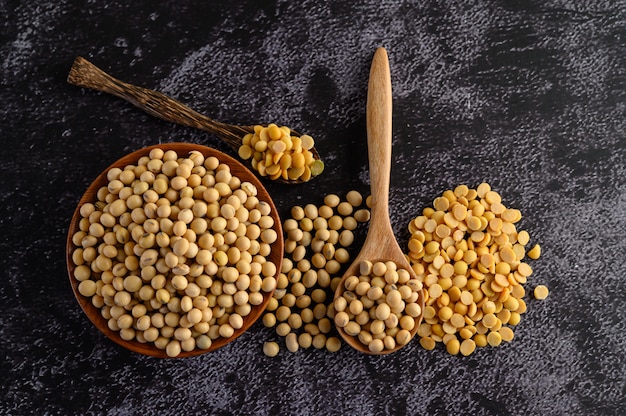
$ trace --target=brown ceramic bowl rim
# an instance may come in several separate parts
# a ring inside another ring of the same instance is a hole
[[[271,208],[271,216],[275,222],[273,228],[276,232],[278,238],[271,246],[271,250],[268,260],[275,264],[278,273],[280,273],[283,256],[284,244],[281,221],[275,205],[270,195],[259,179],[239,161],[224,153],[206,146],[190,143],[175,142],[155,145],[139,149],[120,158],[103,171],[90,185],[81,198],[72,216],[68,231],[66,245],[66,259],[69,281],[74,294],[82,310],[93,324],[106,336],[119,345],[131,351],[145,355],[162,358],[169,358],[164,350],[159,349],[152,343],[142,343],[136,340],[126,340],[122,339],[119,332],[111,330],[108,326],[107,321],[101,314],[99,309],[92,304],[91,299],[82,295],[78,291],[78,281],[73,277],[75,267],[72,258],[72,253],[76,247],[73,243],[72,236],[78,229],[80,214],[80,208],[84,203],[97,201],[96,192],[108,182],[106,174],[113,167],[122,167],[132,164],[136,164],[140,157],[147,156],[154,148],[159,148],[165,151],[170,150],[175,150],[179,156],[185,157],[193,150],[199,151],[206,157],[213,156],[230,167],[232,174],[243,181],[247,181],[256,186],[258,200],[267,202]],[[212,345],[207,349],[196,348],[191,351],[182,351],[176,358],[195,356],[214,351],[231,342],[247,331],[258,319],[263,313],[273,294],[272,292],[263,292],[263,303],[252,308],[252,312],[244,318],[242,328],[236,330],[232,337],[226,338],[220,337],[212,341]]]

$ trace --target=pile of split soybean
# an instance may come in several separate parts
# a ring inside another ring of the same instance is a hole
[[[463,184],[444,192],[407,225],[410,235],[405,253],[424,289],[425,307],[417,335],[420,345],[427,350],[433,350],[440,342],[451,355],[470,355],[479,347],[494,347],[513,340],[515,327],[526,310],[526,293],[529,279],[533,271],[529,262],[540,257],[541,247],[532,241],[528,232],[520,228],[521,210],[504,206],[501,196],[485,182],[473,189]],[[350,255],[359,251],[352,247],[357,230],[365,231],[369,216],[367,200],[356,191],[350,191],[342,198],[334,194],[327,195],[321,205],[293,206],[290,217],[284,221],[285,255],[275,294],[263,318],[265,326],[273,328],[288,350],[292,352],[312,347],[335,352],[341,348],[342,343],[333,325],[335,314],[333,299],[335,289],[350,262]],[[266,355],[275,357],[280,351],[279,341],[267,341],[263,348]],[[546,299],[549,290],[543,285],[536,284],[533,291],[534,299]]]
[[[242,139],[242,143],[238,150],[238,154],[242,159],[250,161],[252,168],[262,176],[273,180],[280,179],[306,182],[323,172],[324,166],[323,162],[315,157],[313,152],[314,144],[314,139],[308,135],[297,136],[290,128],[272,123],[267,126],[255,125],[252,133],[246,134]]]

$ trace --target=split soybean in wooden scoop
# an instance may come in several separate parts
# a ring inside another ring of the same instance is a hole
[[[84,58],[79,56],[75,60],[70,70],[67,81],[71,84],[111,94],[127,101],[151,115],[167,121],[207,131],[223,140],[234,150],[241,160],[259,176],[287,184],[301,184],[322,173],[324,166],[310,136],[301,134],[284,126],[280,127],[275,124],[251,126],[243,126],[221,123],[195,111],[178,101],[160,92],[126,83],[108,74]]]
[[[375,51],[371,67],[368,88],[366,118],[371,191],[371,218],[364,245],[350,267],[346,271],[336,289],[334,300],[335,304],[335,324],[342,338],[353,348],[366,354],[386,354],[398,350],[412,339],[416,332],[423,316],[424,296],[422,286],[397,242],[392,228],[388,209],[392,146],[392,99],[389,63],[386,49],[380,48]],[[371,308],[376,308],[369,320],[365,321],[366,316],[357,313],[362,308],[369,313]],[[383,268],[384,276],[376,276],[376,268]],[[354,285],[367,282],[359,288]],[[364,273],[368,274],[366,278],[359,278]],[[351,302],[357,302],[353,308]],[[405,291],[400,288],[406,285]],[[388,271],[397,268],[395,272]]]

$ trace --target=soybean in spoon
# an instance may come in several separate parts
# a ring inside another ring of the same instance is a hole
[[[383,47],[375,51],[371,67],[368,88],[366,116],[368,153],[371,193],[371,217],[367,234],[363,247],[343,276],[335,292],[335,305],[344,302],[338,298],[347,299],[346,303],[359,296],[357,292],[347,290],[346,285],[348,278],[352,281],[371,265],[394,264],[397,270],[405,270],[408,275],[407,282],[417,294],[410,312],[405,309],[395,315],[412,314],[413,326],[405,332],[402,340],[386,338],[379,332],[383,321],[385,333],[397,335],[400,330],[393,330],[394,319],[390,318],[389,322],[378,318],[369,322],[369,332],[352,335],[359,329],[354,325],[347,332],[343,322],[340,324],[335,320],[338,331],[344,340],[355,349],[368,354],[385,354],[393,352],[405,345],[414,337],[423,316],[424,299],[422,285],[415,274],[398,244],[393,231],[389,215],[389,192],[392,150],[392,101],[390,71],[387,53]],[[381,297],[374,301],[375,312],[388,312],[377,309],[383,303],[398,305],[398,298],[390,299],[389,293],[399,288],[400,282],[391,281]],[[401,300],[408,306],[408,298]],[[372,303],[367,301],[362,304]]]
[[[297,184],[306,182],[323,172],[324,166],[310,136],[301,134],[286,127],[274,124],[249,126],[243,126],[221,123],[195,111],[180,102],[157,91],[129,84],[111,76],[84,58],[79,56],[75,60],[68,76],[68,82],[71,84],[111,94],[127,101],[151,115],[167,121],[204,130],[224,140],[250,168],[259,175],[282,183]]]

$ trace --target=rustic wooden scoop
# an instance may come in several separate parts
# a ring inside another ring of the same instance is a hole
[[[392,147],[392,96],[389,63],[387,53],[384,48],[378,48],[374,55],[371,67],[368,88],[366,116],[368,152],[371,193],[371,217],[367,235],[363,246],[354,261],[344,274],[335,292],[335,299],[345,291],[344,280],[353,275],[359,275],[359,264],[367,259],[372,262],[379,261],[394,261],[399,268],[407,269],[412,278],[416,278],[415,274],[398,244],[393,231],[388,209]],[[348,335],[342,328],[337,327],[338,332],[349,345],[359,351],[369,354],[386,354],[396,351],[404,345],[398,345],[393,349],[385,349],[378,353],[373,353],[355,337]],[[422,315],[416,319],[416,324],[411,333],[411,338],[416,334]],[[423,310],[424,296],[420,291],[419,303]]]
[[[207,131],[225,141],[234,151],[238,156],[238,150],[242,143],[242,139],[246,134],[254,132],[253,126],[243,126],[221,123],[195,111],[178,101],[160,92],[137,86],[121,81],[108,74],[84,58],[79,56],[75,60],[70,70],[67,80],[70,84],[111,94],[127,101],[151,115],[170,122]],[[302,179],[292,180],[287,180],[280,178],[276,182],[291,184],[304,183]],[[310,149],[315,160],[320,160],[320,156],[316,149]],[[250,160],[242,160],[247,167],[251,168]],[[298,132],[291,130],[294,135],[301,136]],[[251,169],[257,175],[257,170]]]

